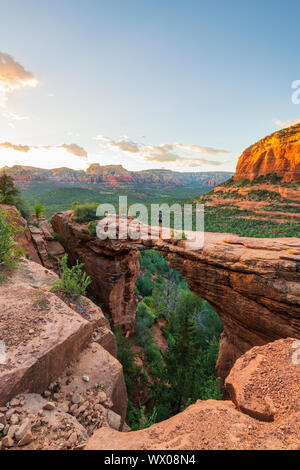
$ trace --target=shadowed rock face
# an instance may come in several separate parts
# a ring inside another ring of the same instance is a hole
[[[110,314],[114,323],[130,330],[134,324],[136,302],[134,297],[135,283],[139,273],[138,255],[140,249],[153,248],[164,254],[171,266],[187,278],[191,290],[208,301],[219,315],[224,325],[216,374],[224,379],[228,374],[236,359],[254,346],[262,345],[280,338],[289,337],[300,338],[300,239],[295,238],[277,239],[266,239],[244,238],[229,234],[206,233],[203,249],[191,251],[184,241],[168,240],[100,240],[90,236],[86,226],[73,221],[71,211],[55,214],[52,219],[53,229],[63,236],[62,244],[73,260],[78,259],[85,264],[85,270],[93,277],[92,293],[103,305],[104,310]]]
[[[176,416],[143,430],[132,432],[120,432],[107,428],[98,429],[87,442],[85,450],[146,450],[174,449],[195,450],[229,449],[244,450],[299,449],[300,415],[300,342],[288,337],[263,346],[254,348],[238,359],[226,381],[226,386],[232,401],[200,400]]]
[[[16,235],[16,240],[18,244],[24,251],[26,256],[33,261],[44,266],[46,268],[58,272],[58,258],[61,258],[64,254],[64,250],[61,244],[57,240],[56,242],[51,232],[47,220],[44,216],[40,218],[38,226],[32,224],[28,224],[24,218],[20,216],[18,211],[15,206],[10,205],[0,204],[0,212],[7,216],[10,221],[14,222],[19,230]],[[36,222],[36,217],[32,215],[32,222]]]
[[[274,174],[282,178],[284,182],[300,182],[300,123],[286,129],[282,129],[262,139],[245,150],[239,158],[234,179],[237,180],[245,178],[252,180],[256,177],[263,175]]]
[[[77,223],[72,218],[72,210],[67,212],[55,214],[51,219],[51,223],[56,233],[59,233],[62,237],[61,242],[68,253],[70,262],[75,263],[77,259],[84,264],[84,269],[92,277],[92,282],[89,288],[90,293],[101,303],[103,310],[109,314],[116,326],[121,326],[126,330],[133,330],[135,323],[135,314],[137,306],[137,301],[134,295],[135,291],[135,283],[139,274],[139,249],[132,244],[115,240],[101,242],[90,235],[86,225]]]

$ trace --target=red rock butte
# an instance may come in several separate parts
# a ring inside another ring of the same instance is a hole
[[[282,182],[300,182],[300,123],[288,128],[280,130],[260,140],[246,149],[241,155],[238,161],[234,180],[247,179],[252,180],[257,177],[263,175],[274,174],[282,178]]]

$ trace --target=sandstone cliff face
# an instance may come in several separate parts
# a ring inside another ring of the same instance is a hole
[[[133,331],[135,323],[135,314],[137,306],[137,301],[135,297],[135,283],[139,274],[139,250],[132,245],[116,240],[107,240],[101,241],[89,234],[86,225],[77,223],[72,218],[72,211],[56,214],[51,218],[51,223],[55,231],[62,236],[61,242],[69,255],[69,258],[72,264],[78,260],[84,264],[84,270],[92,277],[92,283],[89,288],[90,293],[103,305],[104,311],[108,313],[116,326],[121,326],[126,330]]]
[[[58,259],[64,255],[64,250],[61,244],[57,240],[56,242],[51,232],[47,220],[44,216],[40,218],[39,226],[28,224],[26,220],[19,215],[18,211],[15,206],[1,204],[0,207],[1,212],[8,215],[9,219],[15,223],[20,230],[17,234],[16,239],[17,243],[24,251],[26,256],[33,261],[42,265],[58,273]],[[32,215],[32,222],[36,222],[36,218]]]
[[[240,237],[233,235],[205,233],[205,241],[203,249],[196,252],[192,252],[181,247],[175,247],[162,243],[157,247],[168,259],[172,267],[178,271],[187,278],[190,289],[195,293],[207,300],[218,314],[224,324],[224,331],[221,339],[219,356],[216,369],[217,375],[224,379],[239,356],[255,345],[261,345],[280,338],[289,336],[300,338],[300,325],[299,321],[300,307],[300,285],[299,281],[300,245],[300,240],[296,238],[284,239],[260,239]]]
[[[274,174],[283,178],[283,182],[300,182],[300,123],[288,128],[276,132],[268,136],[249,147],[244,151],[240,157],[238,162],[234,179],[237,180],[245,178],[252,180],[257,177],[263,175]]]
[[[35,249],[38,255],[40,263],[47,268],[58,272],[58,261],[65,253],[64,249],[60,243],[54,239],[47,221],[46,217],[41,217],[38,226],[34,225],[28,225],[28,229],[30,233],[32,242]]]
[[[133,324],[135,315],[134,284],[139,272],[138,257],[140,249],[153,248],[161,252],[168,260],[173,268],[186,277],[191,290],[208,301],[219,315],[224,325],[224,332],[221,340],[219,357],[217,365],[217,375],[225,379],[237,358],[255,345],[262,345],[280,338],[287,337],[300,338],[300,270],[300,238],[276,239],[260,239],[240,237],[228,234],[212,233],[205,233],[205,241],[202,249],[190,251],[186,242],[173,240],[99,240],[90,236],[84,225],[74,223],[70,212],[56,214],[52,220],[55,231],[62,235],[65,249],[74,259],[78,258],[84,263],[87,271],[94,280],[93,294],[103,301],[104,305],[116,324],[127,326]]]
[[[167,450],[224,450],[228,449],[243,450],[299,449],[300,415],[300,342],[289,338],[252,349],[237,361],[226,381],[226,386],[232,401],[199,400],[183,412],[167,420],[140,431],[120,433],[114,430],[103,428],[95,432],[86,445],[85,450],[158,450],[162,449]]]

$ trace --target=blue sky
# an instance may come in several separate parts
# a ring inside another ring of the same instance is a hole
[[[48,167],[67,165],[76,168],[86,168],[91,161],[103,164],[123,164],[127,169],[168,168],[183,171],[234,170],[238,156],[246,147],[260,138],[300,118],[300,105],[292,104],[292,82],[300,78],[299,55],[299,27],[300,1],[196,0],[53,0],[49,2],[42,0],[0,0],[1,21],[0,36],[0,53],[11,56],[9,79],[2,62],[2,102],[0,97],[0,164],[30,164]]]

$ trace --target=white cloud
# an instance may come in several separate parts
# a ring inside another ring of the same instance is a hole
[[[280,119],[275,119],[273,120],[275,124],[278,128],[284,128],[292,126],[296,124],[300,123],[300,119],[292,120],[281,121]]]
[[[2,142],[1,144],[0,142],[0,147],[7,149],[10,149],[21,152],[28,152],[30,149],[30,147],[26,145],[16,144],[14,144],[10,142]]]
[[[28,116],[24,116],[11,112],[4,110],[2,113],[3,117],[9,120],[10,121],[20,121],[27,120],[28,118]]]
[[[192,144],[193,145],[184,145],[180,143],[176,143],[175,146],[180,149],[186,152],[192,151],[193,152],[202,154],[215,155],[221,155],[230,153],[232,153],[226,150],[218,149],[210,147],[201,146]]]
[[[114,140],[106,136],[101,135],[95,138],[101,142],[107,148],[113,149],[130,154],[137,154],[146,161],[169,163],[173,162],[180,163],[184,166],[188,166],[195,167],[204,165],[215,166],[223,165],[224,161],[211,160],[203,157],[199,158],[196,154],[217,155],[222,155],[230,153],[230,151],[196,145],[184,145],[180,143],[171,144],[149,145],[132,141],[127,136],[123,136],[120,140]],[[187,152],[190,155],[186,156]]]
[[[10,55],[5,53],[0,53],[0,106],[5,107],[6,102],[8,94],[12,92],[17,89],[28,87],[33,87],[37,86],[38,82],[36,78],[32,73],[28,71],[18,62]]]
[[[28,153],[31,150],[35,150],[42,149],[46,150],[57,149],[63,149],[67,152],[75,156],[87,159],[88,155],[85,149],[76,144],[61,144],[54,146],[45,145],[37,146],[31,146],[18,144],[14,144],[10,142],[0,142],[0,147],[7,149],[10,149],[15,151]]]
[[[74,155],[79,157],[86,158],[88,157],[88,155],[85,149],[82,147],[78,145],[73,143],[74,144],[63,144],[56,146],[59,148],[63,148],[68,152]]]

